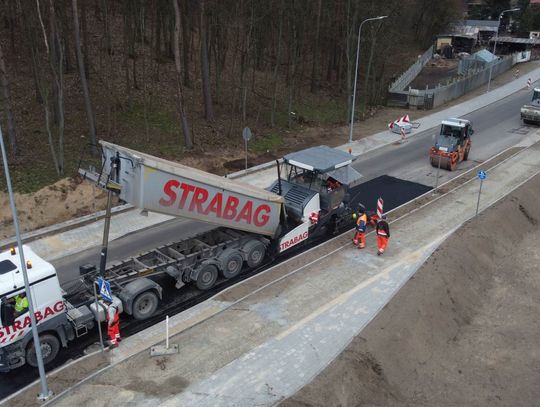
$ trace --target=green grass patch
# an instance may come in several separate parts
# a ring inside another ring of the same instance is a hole
[[[170,112],[166,111],[147,108],[145,112],[143,103],[135,102],[131,107],[121,112],[118,116],[119,121],[122,123],[130,126],[139,127],[141,135],[144,135],[147,124],[150,130],[157,130],[168,135],[176,134],[180,134],[180,129],[177,117],[174,112]]]
[[[298,115],[303,117],[308,123],[314,123],[320,125],[329,125],[342,124],[346,121],[347,111],[347,105],[341,100],[306,99],[305,101],[298,105]]]
[[[259,153],[266,153],[267,151],[273,153],[277,152],[278,149],[283,146],[284,142],[283,135],[276,133],[270,133],[265,135],[255,135],[248,143],[248,149],[254,152]]]

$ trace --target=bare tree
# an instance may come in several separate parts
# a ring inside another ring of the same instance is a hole
[[[180,30],[180,14],[177,0],[172,0],[175,14],[175,25],[174,48],[176,75],[177,89],[177,98],[178,112],[181,122],[184,135],[184,141],[186,148],[191,149],[193,146],[191,135],[184,107],[183,96],[183,92],[181,78],[181,68],[179,44]]]
[[[186,2],[182,2],[184,6],[183,12],[181,14],[182,40],[183,64],[184,68],[183,73],[184,73],[183,78],[184,84],[187,88],[191,86],[190,70],[190,45],[192,37],[190,34],[190,29],[189,24],[191,20],[188,14],[190,10],[189,3],[187,0]]]
[[[296,1],[292,0],[291,3],[291,10],[289,13],[289,45],[288,81],[288,127],[292,127],[293,115],[293,101],[295,89],[296,70],[296,66],[298,51],[298,35],[297,22],[294,6]]]
[[[36,8],[43,36],[45,48],[50,70],[50,81],[54,90],[53,94],[56,108],[58,113],[58,121],[55,126],[51,125],[50,115],[51,115],[50,97],[51,93],[49,87],[47,76],[44,72],[41,78],[38,76],[39,91],[42,99],[49,145],[54,165],[58,176],[64,175],[64,127],[63,72],[63,51],[58,36],[53,0],[49,1],[49,23],[50,37],[52,42],[50,45],[47,37],[47,33],[40,9],[39,0],[36,0]],[[57,131],[56,143],[53,136],[53,128]]]
[[[13,155],[17,155],[17,140],[15,122],[12,111],[10,90],[9,81],[7,75],[6,67],[2,50],[1,43],[0,45],[0,84],[2,88],[3,104],[4,110],[6,114],[7,121],[8,135],[10,150]]]
[[[205,4],[204,0],[200,0],[199,5],[199,16],[200,38],[201,66],[202,86],[206,120],[210,121],[214,121],[214,116],[210,86],[209,60],[208,56],[207,27],[205,15]]]
[[[313,40],[312,59],[311,84],[311,92],[314,93],[318,90],[319,84],[319,66],[320,62],[317,56],[320,55],[320,32],[321,20],[322,0],[318,0],[316,20],[316,27]]]
[[[280,4],[279,15],[278,41],[277,51],[275,64],[274,68],[273,79],[273,93],[272,97],[271,120],[271,126],[274,127],[275,125],[275,115],[277,100],[278,74],[281,61],[282,35],[283,27],[284,1],[282,0]]]
[[[247,119],[247,93],[248,89],[247,78],[247,72],[250,66],[252,34],[254,26],[255,14],[255,6],[253,0],[248,1],[250,5],[249,22],[244,23],[244,28],[245,32],[244,39],[242,42],[242,51],[240,67],[240,78],[241,100],[242,121],[243,119],[244,123]]]
[[[96,144],[96,131],[95,122],[91,99],[86,78],[84,59],[81,48],[78,9],[77,0],[72,0],[73,15],[75,39],[75,45],[80,78],[84,97],[86,114],[90,130],[90,140],[92,144]]]

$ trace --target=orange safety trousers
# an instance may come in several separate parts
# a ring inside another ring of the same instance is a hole
[[[365,242],[365,233],[363,232],[358,232],[358,230],[355,234],[354,240],[353,241],[356,246],[357,244],[360,249],[365,248],[366,243]]]
[[[120,324],[119,318],[119,314],[120,313],[116,312],[111,325],[108,325],[108,329],[107,333],[109,337],[110,341],[112,345],[116,345],[119,339],[120,339],[119,322]]]
[[[385,249],[387,248],[388,242],[388,237],[384,235],[377,235],[377,241],[378,249],[379,253],[384,253]]]

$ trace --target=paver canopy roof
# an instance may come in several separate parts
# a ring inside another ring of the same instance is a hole
[[[312,171],[325,172],[331,171],[349,164],[354,160],[354,156],[343,151],[325,146],[316,146],[301,151],[288,154],[284,156],[284,161],[292,165]]]

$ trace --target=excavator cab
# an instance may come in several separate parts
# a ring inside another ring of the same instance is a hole
[[[461,119],[451,118],[452,119],[443,120],[441,126],[440,133],[436,138],[434,146],[430,148],[430,162],[433,167],[438,167],[453,171],[459,162],[467,160],[471,146],[471,137],[474,132],[471,121],[465,119]]]

